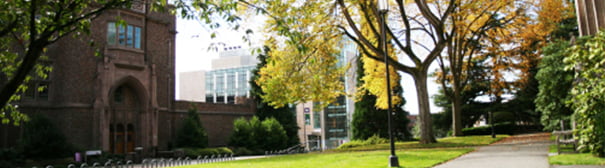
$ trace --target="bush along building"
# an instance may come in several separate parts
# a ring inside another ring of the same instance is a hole
[[[135,149],[151,157],[159,151],[167,150],[176,142],[177,131],[187,116],[187,109],[194,106],[207,133],[209,146],[225,146],[233,128],[232,122],[237,118],[244,117],[250,118],[254,113],[254,104],[243,101],[238,104],[212,104],[175,101],[175,66],[175,15],[151,11],[145,1],[133,1],[132,8],[108,10],[92,21],[90,35],[63,39],[47,47],[48,60],[42,62],[53,69],[46,79],[32,80],[28,83],[31,87],[44,86],[43,90],[31,89],[23,95],[18,107],[20,111],[29,115],[45,115],[78,151],[97,150],[114,154],[134,154]],[[23,126],[0,125],[0,149],[16,146],[24,131]],[[91,40],[96,43],[92,47],[89,43]],[[126,24],[121,24],[120,18]]]

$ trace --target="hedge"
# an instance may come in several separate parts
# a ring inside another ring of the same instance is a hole
[[[462,129],[463,136],[464,135],[491,135],[492,132],[491,125],[487,125],[485,126],[466,128]],[[496,134],[509,134],[509,135],[513,134],[516,129],[516,126],[511,122],[504,122],[502,123],[498,123],[494,124],[494,130]]]

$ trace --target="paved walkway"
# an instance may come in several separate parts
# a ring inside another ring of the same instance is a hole
[[[526,135],[522,135],[510,137],[492,145],[481,147],[475,151],[462,156],[458,158],[437,166],[435,168],[518,168],[549,168],[548,159],[548,148],[551,143],[548,139],[549,134],[528,134]]]

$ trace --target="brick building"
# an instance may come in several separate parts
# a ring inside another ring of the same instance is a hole
[[[54,67],[48,79],[31,81],[30,86],[47,86],[46,90],[39,92],[33,89],[26,93],[19,104],[20,111],[29,114],[39,113],[50,117],[67,137],[68,141],[84,150],[97,149],[118,154],[133,152],[135,147],[142,147],[144,151],[166,150],[168,145],[173,141],[181,121],[186,115],[186,110],[191,106],[190,102],[174,101],[175,75],[175,19],[174,15],[149,11],[144,3],[136,1],[131,9],[109,10],[94,20],[91,25],[91,35],[64,39],[48,47],[48,60],[43,63]],[[232,121],[237,118],[253,116],[253,105],[222,105],[195,103],[208,134],[210,146],[224,146],[232,129]],[[4,148],[14,146],[22,131],[20,127],[0,125],[0,147]],[[127,25],[117,24],[118,17],[126,21]],[[94,40],[96,45],[90,47],[89,40]],[[101,56],[95,56],[95,51],[99,51]]]

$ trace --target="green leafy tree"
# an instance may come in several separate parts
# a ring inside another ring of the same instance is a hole
[[[539,82],[539,92],[535,100],[536,110],[541,111],[542,112],[541,121],[545,130],[554,130],[559,128],[559,121],[565,121],[565,123],[570,123],[570,117],[573,113],[573,112],[566,102],[571,100],[571,95],[569,94],[573,83],[574,77],[573,71],[567,70],[565,68],[565,64],[563,61],[567,55],[566,49],[572,46],[568,41],[558,41],[550,44],[543,49],[543,57],[539,66],[540,69],[537,74],[536,77]]]
[[[264,94],[260,86],[255,82],[259,77],[259,70],[267,64],[267,56],[266,54],[269,50],[268,46],[264,48],[264,53],[259,54],[258,57],[259,63],[257,64],[257,68],[252,71],[253,76],[250,81],[251,91],[251,95],[253,96],[256,103],[256,116],[258,116],[260,120],[265,120],[269,118],[275,118],[283,127],[286,132],[287,137],[288,137],[286,141],[288,146],[292,146],[300,143],[298,132],[299,128],[296,122],[295,114],[293,109],[286,106],[284,107],[276,107],[271,105],[264,101],[261,95]]]
[[[375,135],[381,138],[389,138],[387,120],[388,122],[388,114],[387,110],[380,109],[375,106],[376,105],[377,97],[367,92],[363,92],[360,96],[359,100],[355,102],[355,111],[351,122],[352,130],[352,139],[365,140]],[[410,131],[407,127],[409,123],[407,116],[408,112],[404,111],[402,107],[405,105],[405,99],[403,99],[402,94],[403,90],[400,85],[396,85],[394,92],[394,96],[399,96],[401,101],[393,107],[395,114],[393,117],[393,135],[396,140],[409,140],[413,138]],[[357,71],[358,77],[357,81],[360,86],[363,81],[361,78],[364,74],[363,63],[359,58],[357,62],[358,67]],[[398,84],[401,82],[395,82]]]
[[[208,137],[202,124],[200,120],[196,108],[192,108],[188,112],[186,118],[185,118],[181,127],[177,133],[176,142],[175,146],[179,147],[204,148],[208,146]]]
[[[230,146],[239,147],[254,146],[256,143],[255,139],[252,136],[252,129],[248,122],[245,118],[241,117],[241,118],[236,119],[233,124],[234,124],[234,128],[233,132],[230,137],[228,145],[229,144]]]
[[[261,137],[262,139],[262,149],[267,150],[279,150],[284,149],[288,147],[288,138],[286,134],[286,132],[282,126],[279,121],[278,121],[274,118],[268,118],[262,121],[262,126],[265,130],[266,136],[260,137],[259,136],[259,141]]]
[[[574,78],[579,79],[573,85],[571,93],[575,98],[569,102],[574,112],[574,117],[577,124],[577,128],[576,133],[579,139],[579,149],[583,151],[588,151],[597,156],[605,157],[605,102],[605,80],[602,79],[605,72],[605,53],[603,49],[605,48],[605,32],[601,31],[595,35],[577,40],[577,44],[568,49],[568,57],[564,59],[566,66],[566,70],[576,70]]]
[[[287,148],[287,139],[286,133],[281,124],[274,118],[268,118],[263,121],[259,120],[258,117],[254,116],[249,121],[244,118],[239,118],[234,121],[234,131],[229,140],[229,145],[235,147],[242,147],[252,151],[259,154],[263,152],[261,151],[283,149]]]
[[[30,1],[4,1],[0,2],[0,35],[0,70],[0,103],[0,119],[2,119],[2,124],[7,124],[11,121],[16,125],[23,121],[28,120],[26,116],[18,112],[15,106],[10,103],[20,99],[19,93],[23,93],[28,87],[22,84],[30,79],[32,73],[42,77],[46,77],[44,69],[49,70],[41,65],[39,61],[44,55],[46,47],[70,35],[86,34],[90,33],[90,27],[91,21],[105,11],[113,8],[124,7],[129,7],[132,1],[126,0],[82,0],[60,1],[32,0]],[[31,89],[45,89],[43,88],[28,88]]]
[[[468,66],[464,66],[468,68],[465,72],[468,80],[465,88],[458,94],[461,98],[461,113],[460,120],[462,128],[472,127],[473,125],[481,116],[486,115],[489,110],[493,108],[491,102],[479,102],[476,98],[489,92],[491,79],[486,72],[490,69],[484,64],[485,58],[476,57],[472,59]],[[449,90],[450,94],[452,91],[451,85],[441,85],[437,94],[433,96],[433,101],[437,107],[441,107],[442,111],[439,113],[433,114],[435,118],[434,123],[434,128],[439,136],[446,136],[447,132],[452,131],[452,114],[453,110],[452,105],[453,105],[451,97],[447,96],[443,90]],[[435,72],[433,75],[437,76],[443,72],[449,73],[449,68],[446,67],[440,71]]]
[[[39,159],[45,159],[60,158],[72,155],[75,150],[72,145],[67,142],[65,136],[53,123],[50,119],[42,115],[38,114],[32,116],[30,122],[24,124],[24,131],[22,137],[19,142],[19,148],[21,152],[26,158]]]

